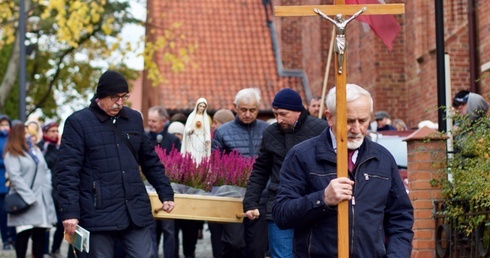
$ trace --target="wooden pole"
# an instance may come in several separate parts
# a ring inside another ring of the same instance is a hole
[[[324,113],[325,108],[325,104],[326,90],[327,89],[329,73],[331,61],[333,50],[333,45],[335,38],[335,28],[332,29],[330,44],[329,49],[326,66],[322,91],[320,108],[318,118],[320,118],[321,119]]]
[[[336,87],[336,132],[337,156],[337,177],[348,177],[347,150],[347,130],[346,87],[347,66],[346,63],[347,58],[346,53],[344,55],[342,67],[344,68],[341,74],[337,73],[339,72],[338,61],[339,55],[335,55]],[[349,224],[348,201],[343,201],[338,204],[337,210],[338,230],[338,258],[349,258]],[[335,0],[335,6],[345,4],[345,0]],[[360,10],[359,7],[356,12]]]
[[[364,7],[368,7],[367,8],[363,15],[370,15],[399,14],[404,14],[404,4],[376,4],[354,5],[334,4],[336,5],[312,5],[290,6],[274,6],[274,12],[275,16],[281,17],[288,16],[318,16],[313,10],[316,8],[323,12],[324,14],[329,15],[335,15],[340,13],[344,15],[352,15],[357,12]]]

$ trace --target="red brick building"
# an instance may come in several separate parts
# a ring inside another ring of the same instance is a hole
[[[147,34],[150,40],[163,33],[165,27],[174,22],[182,22],[181,31],[189,41],[197,42],[197,48],[184,72],[178,74],[161,69],[168,81],[155,88],[143,73],[142,110],[144,114],[148,106],[163,104],[172,112],[190,112],[199,96],[207,98],[210,112],[222,108],[232,108],[234,96],[238,90],[247,87],[258,87],[262,90],[263,102],[260,108],[264,114],[269,114],[273,95],[281,88],[290,87],[301,93],[305,102],[314,95],[321,95],[332,25],[318,17],[297,17],[277,18],[272,15],[274,5],[332,4],[332,0],[317,1],[281,0],[219,0],[208,1],[188,0],[166,1],[148,0],[148,21]],[[428,119],[437,122],[436,30],[434,1],[420,0],[405,1],[401,0],[387,0],[386,3],[405,3],[406,14],[395,16],[402,28],[394,43],[391,52],[367,26],[357,21],[350,23],[347,29],[347,69],[348,82],[356,83],[370,90],[375,100],[375,110],[386,110],[395,118],[403,118],[409,127],[416,127],[419,121]],[[444,2],[444,25],[445,51],[450,55],[452,95],[462,89],[472,90],[487,97],[490,91],[487,85],[490,81],[487,71],[490,67],[490,43],[488,39],[490,27],[490,5],[484,5],[482,0],[454,0]],[[333,87],[334,82],[332,62],[328,87]],[[163,51],[154,56],[157,63],[162,64]],[[470,84],[471,76],[482,79],[478,84]],[[148,34],[150,30],[155,31],[155,35]]]

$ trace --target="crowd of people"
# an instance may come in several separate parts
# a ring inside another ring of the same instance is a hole
[[[26,257],[28,242],[32,240],[32,256],[76,257],[157,257],[162,247],[164,258],[179,257],[181,239],[184,257],[195,257],[196,242],[202,237],[204,221],[174,219],[154,220],[143,176],[155,189],[162,204],[161,210],[171,213],[175,206],[173,189],[154,148],[159,147],[169,152],[175,149],[199,162],[216,150],[222,153],[236,151],[255,160],[243,200],[244,223],[206,222],[210,231],[213,257],[335,257],[337,253],[337,205],[343,201],[349,204],[351,228],[351,253],[358,257],[410,257],[413,234],[413,209],[391,154],[381,146],[367,139],[369,131],[408,130],[407,125],[400,119],[391,120],[386,110],[373,113],[373,101],[369,92],[356,84],[347,84],[347,140],[349,172],[347,177],[336,177],[337,129],[335,87],[326,96],[325,111],[320,110],[321,97],[313,97],[306,108],[299,93],[288,88],[276,92],[271,105],[275,120],[270,123],[258,119],[262,98],[258,88],[245,88],[235,94],[234,110],[220,109],[211,117],[208,113],[208,101],[202,97],[198,98],[190,115],[180,113],[170,116],[164,106],[152,106],[146,115],[146,132],[143,114],[124,105],[130,96],[127,81],[119,72],[109,70],[100,77],[95,94],[88,107],[73,113],[66,119],[61,138],[57,122],[46,123],[11,121],[7,115],[0,115],[0,228],[4,250],[14,249],[17,257]],[[489,105],[479,94],[462,91],[454,97],[453,107],[456,112],[476,119],[485,115]],[[72,249],[66,254],[59,254],[64,234],[73,235],[79,225],[91,232],[89,254]],[[15,192],[30,206],[25,212],[7,215],[3,203],[6,195]],[[52,227],[56,228],[52,237],[48,234]]]

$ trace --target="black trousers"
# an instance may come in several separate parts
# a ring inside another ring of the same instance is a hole
[[[268,249],[268,225],[265,214],[266,214],[265,210],[261,211],[262,217],[261,215],[259,219],[251,221],[248,218],[244,219],[245,229],[245,234],[246,250],[245,257],[250,258],[261,258],[265,257],[265,255]]]
[[[207,224],[211,234],[211,240],[213,257],[216,258],[222,258],[222,249],[223,249],[221,240],[223,232],[223,223],[212,222],[208,222]]]
[[[186,220],[175,220],[175,237],[176,239],[175,244],[176,246],[175,250],[176,254],[175,257],[178,258],[179,256],[179,230],[182,230],[182,241],[184,257],[191,258],[195,257],[195,252],[198,236],[198,230],[202,228],[203,221]]]
[[[268,247],[267,222],[265,216],[265,210],[260,210],[261,216],[255,220],[244,219],[243,223],[239,224],[237,223],[223,224],[222,246],[223,250],[222,255],[223,258],[237,258],[241,257],[248,258],[264,258]]]
[[[32,236],[32,250],[34,258],[42,258],[44,254],[44,250],[47,228],[33,228],[28,230],[23,231],[17,234],[15,248],[17,258],[25,258],[28,246],[28,241]]]
[[[57,207],[56,212],[57,218],[56,229],[53,236],[53,240],[51,248],[51,253],[54,253],[59,252],[62,242],[64,238],[64,227],[63,227],[61,214],[58,210],[58,208]],[[48,243],[49,246],[49,236],[47,240],[46,238],[46,242]],[[47,231],[48,233],[48,237],[49,235],[49,231]]]

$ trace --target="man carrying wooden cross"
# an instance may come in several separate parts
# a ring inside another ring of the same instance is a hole
[[[273,211],[273,219],[280,229],[294,228],[293,257],[338,257],[337,236],[337,205],[344,201],[349,201],[349,257],[410,257],[413,235],[412,227],[414,222],[413,208],[398,171],[397,165],[392,155],[382,146],[366,138],[367,130],[373,112],[373,101],[369,92],[355,84],[346,84],[347,124],[347,141],[349,170],[348,177],[337,177],[336,115],[336,87],[330,90],[326,99],[328,127],[320,136],[307,140],[291,149],[285,159],[280,171],[280,183]]]
[[[324,19],[326,15],[337,15],[340,19],[342,15],[350,15],[359,16],[359,10],[366,15],[375,15],[400,14],[404,13],[404,4],[378,4],[377,0],[334,0],[334,5],[300,6],[276,6],[274,9],[275,16],[310,16],[321,15]],[[347,162],[347,152],[348,133],[350,122],[347,115],[348,111],[346,104],[346,68],[345,49],[345,45],[342,45],[344,54],[337,48],[336,63],[336,95],[336,103],[333,107],[335,111],[335,122],[330,121],[331,125],[335,125],[335,129],[332,129],[336,138],[335,147],[336,155],[334,159],[337,173],[332,175],[341,178],[349,178]],[[354,219],[348,213],[352,213],[354,205],[348,206],[355,202],[350,203],[345,200],[340,202],[336,205],[337,217],[336,215],[337,227],[337,246],[334,253],[338,253],[339,258],[353,257],[353,251],[349,252],[349,245],[356,236],[350,236],[356,232],[350,232],[348,223]],[[391,44],[400,28],[393,16],[381,19],[367,18],[365,19],[361,16],[371,27],[387,46],[391,51]],[[348,22],[337,19],[337,21],[332,21],[336,28],[336,32],[345,36],[345,28]],[[341,38],[337,34],[337,43],[345,39],[345,37]],[[327,76],[325,76],[324,93],[327,85],[326,80]],[[379,25],[380,21],[384,25],[382,30]],[[317,204],[321,204],[321,200],[317,200]],[[391,255],[392,252],[387,252]],[[347,2],[351,4],[346,5]]]

